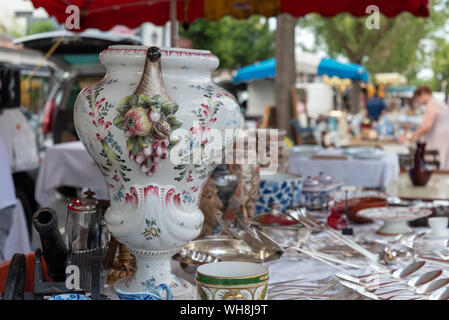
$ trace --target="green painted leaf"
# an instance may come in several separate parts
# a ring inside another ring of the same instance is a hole
[[[149,145],[154,139],[151,135],[145,135],[147,136],[143,136],[142,138],[145,145]]]
[[[181,127],[182,126],[182,122],[177,120],[176,119],[176,123],[171,126],[173,131],[174,130],[175,130]]]
[[[140,144],[136,141],[135,143],[134,141],[134,145],[132,150],[133,154],[135,154],[136,155],[142,151],[142,148]]]
[[[123,98],[120,102],[117,107],[117,111],[122,114],[126,113],[131,107],[131,106],[129,102],[131,96],[126,96],[128,97]]]
[[[176,123],[176,117],[173,115],[169,115],[166,119],[168,123],[172,126]]]
[[[149,95],[143,94],[139,94],[138,96],[137,105],[144,108],[149,108],[149,107],[151,103],[151,99]]]
[[[149,159],[151,158],[146,158],[145,161],[146,168],[147,166],[148,168],[153,164],[151,160]]]
[[[127,149],[129,150],[133,150],[135,142],[133,139],[128,139],[126,143]]]
[[[170,125],[172,130],[175,130],[182,126],[182,122],[177,120],[175,116],[173,115],[171,115],[167,117],[167,121]]]
[[[161,105],[163,102],[163,100],[161,96],[160,95],[156,95],[152,97],[151,98],[151,102],[154,104]]]
[[[118,114],[118,116],[114,118],[113,123],[115,126],[121,130],[123,130],[125,129],[124,116],[120,114],[119,116]]]
[[[132,107],[136,105],[137,105],[138,98],[137,96],[133,94],[134,95],[130,95],[128,101],[128,105],[129,103],[130,107]]]
[[[147,145],[142,137],[138,136],[137,138],[137,142],[142,148],[147,146]]]
[[[177,104],[173,104],[172,111],[171,110],[172,114],[174,114],[178,111],[179,107],[179,105]]]
[[[168,150],[170,150],[181,141],[178,140],[176,139],[173,139],[169,138],[169,143]]]
[[[169,116],[171,113],[172,108],[172,104],[169,102],[164,102],[161,107],[161,111],[165,116]]]

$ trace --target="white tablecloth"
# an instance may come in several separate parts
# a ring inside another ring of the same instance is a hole
[[[62,186],[67,186],[79,188],[88,187],[92,189],[96,194],[96,198],[107,198],[107,189],[102,175],[100,170],[93,161],[82,143],[80,141],[58,144],[47,149],[45,157],[39,171],[35,193],[35,198],[41,206],[50,206],[55,199],[55,188]]]
[[[330,276],[334,276],[336,272],[341,272],[341,270],[319,261],[313,259],[304,255],[299,256],[293,253],[284,253],[279,260],[272,261],[265,264],[268,268],[269,272],[269,283],[275,283],[285,281],[300,279],[307,279],[311,281],[321,280]],[[360,225],[350,224],[354,231],[354,236],[358,236],[363,235],[364,238],[383,238],[383,237],[375,235],[375,231],[379,229],[381,222]],[[172,261],[172,266],[174,271],[177,276],[195,284],[194,276],[195,278],[196,267],[189,265],[187,269],[182,269],[177,261]],[[315,242],[319,239],[323,239],[324,243],[328,241],[326,233],[312,234]],[[325,221],[328,213],[324,212],[314,212],[313,215],[321,221]],[[370,268],[365,269],[363,268],[359,270],[354,270],[354,272],[364,274],[372,271]],[[283,299],[281,297],[275,299]]]
[[[9,234],[6,240],[4,253],[5,255],[5,260],[11,259],[15,253],[26,253],[31,252],[29,235],[25,215],[24,210],[21,202],[18,198],[13,218],[13,223]]]
[[[294,174],[299,174],[304,177],[317,175],[321,172],[331,176],[336,180],[341,182],[345,185],[376,188],[381,187],[385,187],[399,178],[400,169],[399,164],[398,155],[390,152],[384,152],[383,158],[377,159],[360,159],[349,156],[347,160],[341,159],[315,159],[292,152],[290,156],[290,172]]]

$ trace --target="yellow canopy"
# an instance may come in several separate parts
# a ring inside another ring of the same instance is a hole
[[[377,84],[390,85],[403,85],[407,83],[406,77],[401,74],[397,73],[378,73],[376,74],[375,75],[375,80]]]

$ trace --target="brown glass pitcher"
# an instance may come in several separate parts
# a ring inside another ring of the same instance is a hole
[[[425,151],[426,143],[422,142],[417,142],[417,148],[415,153],[414,162],[414,167],[409,170],[409,175],[412,182],[415,186],[425,186],[428,182],[432,174],[432,170],[427,170],[426,168],[425,161],[424,156],[425,158]]]

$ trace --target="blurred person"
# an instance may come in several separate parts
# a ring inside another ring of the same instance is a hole
[[[386,112],[386,105],[383,99],[379,97],[379,88],[376,84],[375,89],[375,91],[374,96],[367,101],[366,106],[367,116],[373,121],[379,121],[380,116],[384,113]]]
[[[361,108],[362,110],[366,109],[366,105],[368,100],[368,92],[367,88],[363,88],[361,89],[360,102]]]
[[[433,98],[432,90],[429,86],[421,85],[416,88],[414,95],[414,101],[425,107],[424,117],[422,125],[408,137],[406,133],[399,139],[402,144],[408,140],[412,142],[420,139],[424,142],[426,142],[426,150],[438,150],[440,161],[440,170],[449,170],[449,107]]]
[[[0,261],[5,261],[4,250],[5,243],[10,231],[12,224],[13,220],[13,216],[16,204],[15,190],[9,162],[9,157],[5,148],[2,141],[0,139]]]

